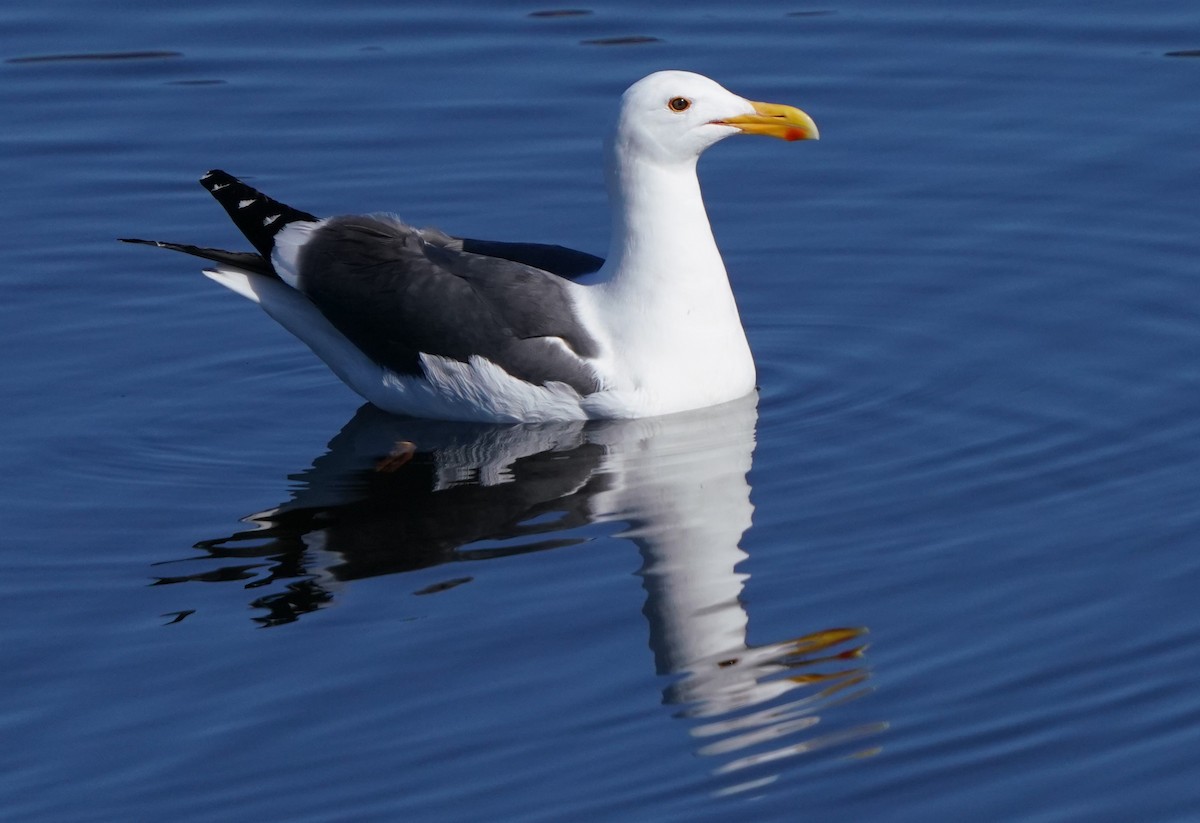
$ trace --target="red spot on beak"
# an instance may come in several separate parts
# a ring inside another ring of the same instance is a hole
[[[786,141],[795,141],[805,139],[807,135],[805,131],[799,128],[789,128],[784,135]]]

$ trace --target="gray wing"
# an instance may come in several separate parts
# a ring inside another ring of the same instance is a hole
[[[501,258],[521,263],[572,280],[598,270],[604,263],[603,258],[559,245],[482,240],[466,238],[457,241],[461,250],[476,254]]]
[[[357,216],[334,218],[315,231],[302,250],[298,263],[299,287],[340,332],[379,364],[402,374],[421,375],[420,353],[438,355],[465,362],[474,355],[486,358],[515,377],[539,385],[558,380],[587,395],[601,388],[586,358],[597,356],[597,345],[576,314],[563,278],[518,261],[464,251],[465,243],[436,232],[423,232],[391,218]]]
[[[549,244],[486,240],[454,237],[434,228],[425,227],[419,230],[422,238],[431,243],[453,250],[513,261],[572,280],[597,271],[604,264],[604,258],[559,245]]]

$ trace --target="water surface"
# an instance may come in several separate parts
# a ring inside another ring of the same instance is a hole
[[[874,3],[559,7],[475,2],[443,7],[362,1],[347,5],[218,3],[192,9],[76,2],[2,11],[0,168],[5,180],[0,336],[5,356],[2,520],[0,798],[13,820],[384,820],[1193,820],[1197,815],[1197,557],[1200,165],[1200,12],[1180,0],[1135,10],[1124,4]],[[381,209],[467,236],[560,243],[603,255],[608,229],[598,157],[617,96],[632,80],[659,68],[695,69],[752,98],[802,105],[822,126],[819,144],[730,139],[700,163],[709,208],[760,368],[760,395],[720,409],[630,424],[488,427],[396,420],[364,407],[299,344],[250,305],[207,282],[190,261],[113,242],[126,235],[238,247],[237,233],[194,180],[221,166],[295,206],[319,214]]]

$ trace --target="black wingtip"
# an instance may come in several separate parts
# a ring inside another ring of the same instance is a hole
[[[318,217],[286,205],[269,197],[222,170],[214,169],[206,173],[199,182],[221,205],[239,229],[264,259],[269,260],[274,246],[274,238],[286,225],[298,221],[317,221]]]

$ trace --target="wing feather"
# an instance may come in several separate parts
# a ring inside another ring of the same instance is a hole
[[[431,354],[466,362],[473,356],[486,358],[517,378],[540,385],[560,381],[587,395],[601,388],[587,358],[597,355],[597,344],[581,323],[562,278],[520,262],[463,251],[448,244],[427,241],[422,232],[391,217],[333,217],[316,230],[299,254],[297,286],[345,336],[377,362],[402,374],[421,374],[420,353]]]

